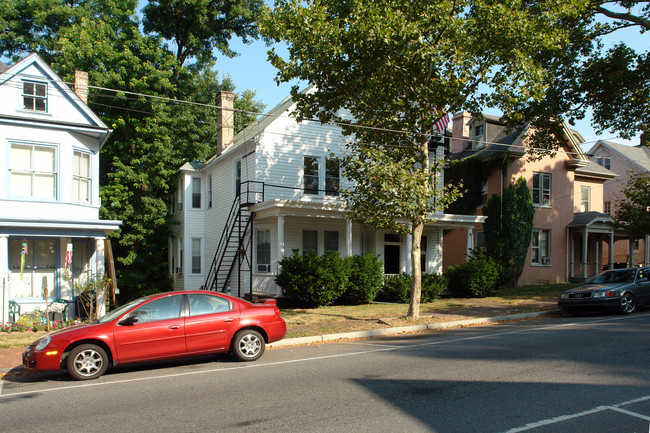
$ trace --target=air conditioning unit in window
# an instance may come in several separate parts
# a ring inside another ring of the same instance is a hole
[[[545,265],[551,265],[551,257],[542,257],[542,264]]]

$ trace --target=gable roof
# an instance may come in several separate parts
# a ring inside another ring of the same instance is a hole
[[[105,123],[76,95],[38,54],[32,53],[20,61],[2,70],[0,65],[0,87],[14,85],[16,79],[31,79],[47,81],[48,86],[52,86],[52,93],[48,89],[48,94],[60,96],[79,113],[78,120],[70,121],[43,116],[37,117],[20,113],[12,114],[5,113],[0,115],[3,120],[10,123],[45,124],[56,128],[71,127],[97,135],[102,146],[111,131]]]
[[[599,148],[606,149],[611,154],[619,158],[627,160],[630,164],[634,166],[641,172],[650,172],[650,149],[647,147],[642,145],[632,146],[621,144],[605,140],[599,140],[587,153],[591,156],[593,156]]]

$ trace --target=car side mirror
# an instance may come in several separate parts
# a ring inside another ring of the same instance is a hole
[[[136,322],[137,324],[138,320],[137,316],[128,316],[120,321],[119,323],[118,321],[118,326],[133,326]]]

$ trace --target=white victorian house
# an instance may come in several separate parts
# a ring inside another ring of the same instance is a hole
[[[172,216],[172,235],[169,241],[169,269],[175,290],[206,289],[221,291],[231,290],[232,294],[240,297],[251,294],[280,295],[281,290],[274,282],[281,258],[298,250],[301,254],[314,249],[320,254],[332,251],[344,256],[374,252],[382,257],[385,275],[410,271],[411,236],[382,231],[376,231],[346,219],[346,207],[338,192],[340,187],[349,187],[348,181],[341,178],[338,157],[344,154],[345,140],[339,127],[307,121],[298,123],[290,114],[295,107],[291,98],[287,98],[258,121],[233,137],[233,93],[221,92],[217,99],[222,128],[218,136],[218,153],[204,163],[187,163],[180,169],[170,209]],[[422,245],[423,272],[442,272],[442,230],[463,227],[470,230],[485,217],[437,214],[425,228]],[[438,147],[433,153],[442,158],[442,147]]]
[[[0,64],[0,322],[9,321],[9,304],[20,306],[22,315],[38,307],[45,311],[46,300],[63,299],[70,301],[74,300],[73,283],[82,284],[94,275],[104,275],[104,247],[107,234],[119,228],[120,221],[99,220],[99,152],[111,131],[86,105],[88,78],[84,72],[76,72],[74,93],[38,55],[32,54],[10,67]],[[68,308],[68,317],[74,313],[72,303]]]

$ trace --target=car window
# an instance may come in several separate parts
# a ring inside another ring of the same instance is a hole
[[[611,283],[615,283],[630,282],[634,280],[636,274],[636,270],[619,270],[615,271],[608,271],[601,274],[595,277],[591,282],[596,284]]]
[[[640,269],[638,272],[638,281],[647,281],[648,279],[648,270],[646,269]]]
[[[233,308],[231,302],[224,298],[218,296],[205,294],[190,294],[189,297],[190,311],[190,315],[194,316],[196,315],[209,314],[229,311]]]
[[[177,318],[180,317],[180,312],[181,296],[175,295],[154,300],[134,310],[129,316],[134,316],[138,318],[138,323],[144,323],[161,320]]]

